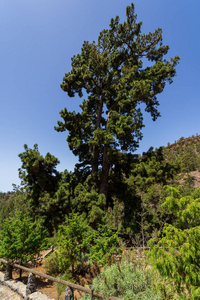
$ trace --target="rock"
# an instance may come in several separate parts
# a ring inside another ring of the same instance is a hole
[[[64,298],[64,300],[74,300],[74,296],[73,289],[69,287],[67,287],[66,290]]]
[[[5,271],[4,281],[11,280],[12,278],[12,272],[13,268],[9,263],[6,267],[6,273]]]
[[[30,273],[29,275],[27,284],[26,289],[26,296],[27,296],[35,292],[36,292],[36,278],[34,274]]]

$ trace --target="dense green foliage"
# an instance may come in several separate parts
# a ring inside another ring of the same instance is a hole
[[[162,30],[158,29],[151,33],[145,34],[141,32],[142,22],[137,23],[133,3],[126,11],[127,20],[121,24],[118,16],[111,20],[110,27],[100,32],[97,42],[84,42],[80,53],[72,58],[71,71],[65,74],[61,88],[71,97],[78,95],[81,99],[80,112],[69,112],[66,107],[59,113],[64,121],[58,121],[57,131],[68,131],[67,141],[71,150],[80,159],[73,172],[55,170],[60,161],[52,154],[41,155],[36,144],[31,148],[24,144],[24,151],[19,154],[22,164],[19,172],[22,186],[14,187],[14,192],[0,193],[0,256],[23,263],[33,259],[43,247],[47,237],[54,241],[57,251],[50,256],[46,263],[47,268],[51,275],[70,276],[81,270],[79,274],[91,267],[105,268],[93,284],[94,290],[130,299],[200,299],[199,258],[200,238],[200,194],[198,179],[200,168],[200,137],[183,138],[171,145],[157,149],[152,148],[140,155],[134,154],[142,137],[143,119],[142,107],[156,120],[159,115],[157,97],[164,89],[167,82],[171,83],[176,73],[175,68],[180,58],[175,57],[167,61],[166,57],[169,47],[162,44]],[[157,271],[145,270],[145,275],[134,265],[128,262],[107,267],[123,249],[119,236],[131,245],[145,247],[149,241],[151,248],[149,252],[151,262]],[[157,276],[159,285],[152,281],[150,276]]]
[[[163,278],[163,282],[156,289],[156,293],[167,299],[171,297],[166,295],[176,294],[181,299],[198,299],[199,289],[199,233],[199,214],[200,208],[199,200],[200,190],[193,188],[193,178],[189,172],[198,171],[199,151],[199,136],[187,139],[181,139],[176,143],[165,148],[151,149],[140,156],[134,156],[129,167],[130,171],[121,177],[121,181],[115,178],[118,185],[110,188],[113,192],[111,206],[105,210],[105,196],[90,188],[91,179],[81,181],[80,174],[65,172],[57,174],[57,187],[51,192],[41,188],[38,200],[38,206],[33,209],[32,204],[36,198],[32,197],[32,187],[28,187],[28,181],[20,188],[15,188],[14,192],[0,194],[1,210],[2,243],[9,251],[2,250],[1,255],[8,259],[20,259],[23,264],[39,253],[39,244],[35,253],[27,252],[27,246],[20,250],[20,236],[23,232],[23,225],[25,221],[29,223],[24,246],[30,239],[36,241],[32,235],[38,231],[33,230],[41,217],[50,235],[59,228],[56,239],[58,251],[50,257],[47,267],[57,275],[71,269],[73,273],[80,262],[84,263],[89,259],[90,264],[97,263],[104,266],[113,260],[108,258],[121,251],[119,239],[115,230],[119,229],[121,233],[128,233],[135,245],[144,247],[150,238],[152,244],[150,254],[152,263],[159,271]],[[37,221],[32,221],[26,214],[34,211]],[[4,240],[3,235],[8,235],[12,233],[13,240]],[[24,222],[19,220],[20,210],[25,216]],[[21,256],[17,258],[13,253],[20,251]],[[192,152],[196,153],[190,156],[191,160],[184,158]],[[32,153],[29,148],[27,154],[30,160]],[[42,162],[45,159],[40,154]],[[113,174],[111,169],[111,183]]]
[[[58,249],[58,257],[59,267],[62,272],[70,268],[71,266],[72,270],[72,275],[74,272],[74,268],[77,263],[81,261],[84,254],[87,253],[90,247],[90,243],[92,239],[92,233],[91,229],[88,225],[84,223],[80,215],[78,214],[72,214],[68,217],[66,217],[65,224],[60,225],[58,232],[57,241],[56,245]]]
[[[27,145],[24,145],[25,152],[18,154],[22,162],[22,166],[19,170],[19,176],[22,181],[21,183],[27,190],[27,191],[31,193],[31,197],[34,201],[32,205],[37,208],[39,198],[46,192],[52,195],[56,190],[58,186],[58,182],[60,178],[60,174],[56,169],[57,164],[60,163],[58,159],[49,153],[47,153],[45,157],[41,156],[37,146],[39,145],[35,144],[33,149],[29,149]]]
[[[191,295],[191,299],[200,299],[200,279],[199,275],[200,271],[200,209],[200,189],[195,190],[191,195],[186,196],[182,196],[178,189],[170,187],[169,189],[171,194],[162,205],[175,217],[173,224],[165,223],[164,227],[159,237],[155,238],[150,241],[151,246],[150,253],[152,263],[155,265],[162,275],[172,278],[179,292],[184,287],[186,287]]]
[[[1,242],[0,247],[0,257],[4,258],[9,261],[13,262],[17,262],[22,265],[27,264],[28,261],[33,261],[47,245],[47,237],[46,239],[47,234],[45,230],[42,222],[37,220],[34,223],[30,216],[25,215],[21,212],[18,212],[15,217],[5,219],[3,223],[3,227],[0,233],[0,238]]]
[[[115,254],[116,255],[121,253],[121,250],[119,249],[120,239],[117,234],[113,232],[111,228],[107,225],[99,225],[99,227],[97,231],[93,240],[94,244],[90,249],[89,259],[93,262],[96,260],[99,265],[105,265],[107,264],[109,259],[111,259],[112,255]]]
[[[93,282],[92,289],[97,292],[102,293],[105,297],[106,300],[112,295],[121,299],[128,300],[134,300],[132,299],[141,300],[159,300],[163,299],[159,296],[157,296],[151,287],[151,279],[152,275],[150,270],[147,270],[144,275],[142,271],[137,268],[134,268],[133,264],[127,262],[123,262],[118,264],[114,264],[105,268],[105,269],[101,271],[100,275],[96,278],[95,278]],[[86,295],[80,299],[84,300],[91,299],[91,295]]]
[[[73,97],[77,94],[80,98],[87,96],[80,105],[81,112],[69,112],[66,107],[59,113],[64,121],[58,121],[57,131],[68,131],[67,141],[72,152],[79,157],[79,163],[75,167],[85,176],[91,175],[92,182],[91,186],[95,187],[99,193],[105,194],[108,203],[110,169],[116,166],[115,171],[120,172],[127,168],[129,155],[137,148],[142,137],[141,131],[144,126],[141,108],[141,103],[145,105],[145,109],[155,121],[159,115],[157,95],[163,91],[167,82],[171,83],[176,73],[175,68],[179,60],[177,56],[167,61],[165,56],[168,52],[169,47],[162,44],[162,32],[160,28],[151,33],[145,34],[141,33],[142,22],[137,22],[137,17],[134,11],[134,4],[126,8],[126,21],[121,24],[118,16],[110,21],[110,28],[100,32],[97,43],[85,41],[82,46],[81,53],[72,57],[71,71],[65,74],[61,88],[67,93],[69,97]]]
[[[2,225],[1,221],[10,216],[11,212],[13,208],[13,202],[15,198],[15,194],[14,192],[10,192],[4,193],[0,192],[0,223],[0,227],[2,227]]]
[[[100,225],[97,231],[93,230],[89,225],[87,225],[82,216],[77,213],[72,213],[66,219],[64,224],[59,226],[59,229],[56,238],[56,242],[57,254],[51,258],[58,261],[59,268],[62,273],[70,268],[72,270],[72,274],[74,274],[74,270],[76,265],[81,262],[82,263],[89,259],[93,263],[97,263],[102,266],[108,263],[108,256],[111,260],[111,256],[114,254],[119,254],[120,252],[119,248],[120,240],[116,233],[114,233],[108,225]],[[49,265],[51,262],[49,260]]]
[[[173,145],[168,144],[168,147],[164,148],[164,154],[167,161],[170,165],[174,165],[177,168],[179,168],[179,171],[182,173],[194,171],[197,169],[199,170],[200,158],[200,137],[197,135],[195,138],[193,135],[193,137],[185,139],[186,138],[182,137]]]

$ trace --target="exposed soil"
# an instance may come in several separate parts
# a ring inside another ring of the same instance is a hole
[[[183,178],[178,180],[179,184],[183,184],[186,182],[186,178],[188,177],[189,174],[192,178],[192,181],[194,185],[195,188],[199,188],[200,186],[200,171],[196,170],[197,171],[192,171],[187,174],[185,174]],[[180,176],[182,175],[181,173]]]

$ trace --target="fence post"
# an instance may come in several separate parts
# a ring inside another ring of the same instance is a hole
[[[29,275],[27,284],[26,289],[26,296],[27,296],[35,292],[36,290],[36,278],[34,274],[30,273]]]
[[[74,293],[73,289],[68,286],[66,289],[65,294],[64,300],[74,300]]]
[[[6,271],[4,277],[4,281],[6,281],[12,279],[12,274],[13,266],[8,263],[6,267]]]

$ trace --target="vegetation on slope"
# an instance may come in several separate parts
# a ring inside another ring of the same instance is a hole
[[[55,243],[57,251],[47,262],[48,271],[76,278],[78,273],[82,275],[87,271],[96,269],[95,275],[104,267],[115,261],[114,257],[123,249],[121,238],[128,238],[129,244],[145,247],[147,243],[151,243],[150,256],[152,263],[166,281],[160,286],[149,282],[147,273],[139,271],[130,264],[114,265],[104,271],[113,273],[112,268],[123,269],[117,279],[110,285],[104,281],[105,293],[111,292],[115,294],[120,286],[120,296],[128,299],[134,295],[140,299],[147,297],[173,299],[167,291],[166,286],[170,286],[176,297],[199,299],[199,223],[199,192],[194,183],[193,172],[200,172],[200,137],[182,138],[176,143],[155,150],[151,148],[140,156],[132,154],[137,148],[142,137],[143,120],[141,106],[142,102],[154,121],[160,116],[158,109],[159,102],[157,98],[164,89],[167,83],[172,83],[179,59],[176,55],[167,62],[166,57],[169,47],[162,44],[162,30],[158,29],[151,33],[145,34],[141,32],[142,23],[137,21],[133,3],[126,10],[126,22],[120,23],[119,16],[111,20],[109,28],[100,32],[97,43],[84,42],[80,53],[72,58],[71,71],[65,74],[61,87],[71,98],[77,95],[81,98],[86,97],[80,104],[81,112],[69,112],[66,107],[59,113],[64,121],[58,121],[57,131],[68,131],[67,141],[70,149],[80,159],[73,172],[55,170],[59,160],[51,154],[41,155],[37,143],[32,149],[24,144],[24,152],[19,154],[22,164],[19,170],[21,186],[15,188],[14,193],[0,193],[0,225],[2,241],[0,252],[5,258],[8,253],[10,259],[17,259],[19,250],[23,255],[22,262],[26,260],[35,253],[26,246],[25,253],[18,247],[25,244],[32,235],[27,228],[34,228],[34,249],[44,234]],[[121,274],[127,267],[134,277],[130,283],[133,287],[128,289],[129,297],[119,282]],[[8,239],[9,234],[17,239],[15,243]],[[101,274],[97,286],[103,283]],[[44,230],[40,231],[39,224],[43,224]],[[28,236],[22,231],[26,226]],[[136,285],[132,284],[137,276]],[[58,267],[53,266],[55,261]],[[11,234],[9,226],[13,229]]]

